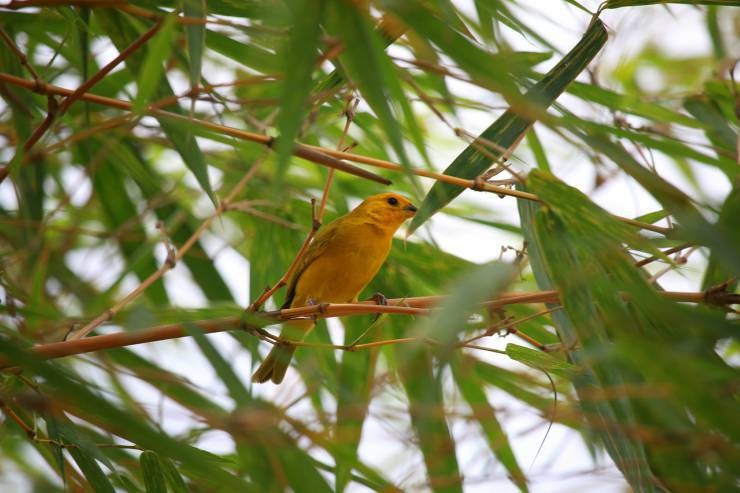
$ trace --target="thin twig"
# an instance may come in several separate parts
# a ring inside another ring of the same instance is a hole
[[[52,95],[49,96],[49,109],[46,117],[42,123],[36,128],[29,138],[24,144],[23,149],[24,153],[28,153],[33,147],[43,136],[51,126],[55,120],[62,117],[71,105],[78,100],[90,89],[101,80],[117,66],[137,51],[158,31],[161,26],[161,22],[158,22],[129,46],[118,54],[112,61],[107,64],[88,80],[82,84],[73,92],[66,97],[58,107]],[[1,173],[6,171],[7,167],[0,170],[0,183],[6,177]]]
[[[128,304],[135,299],[150,286],[175,266],[178,261],[191,249],[213,221],[223,213],[231,202],[243,189],[256,172],[263,159],[259,158],[248,170],[237,184],[219,205],[214,213],[205,220],[179,249],[172,259],[168,259],[158,270],[153,273],[137,287],[112,307],[101,314],[78,331],[71,335],[69,339],[74,340],[80,339],[105,322],[110,320]]]
[[[8,47],[14,54],[18,58],[19,62],[23,67],[27,69],[36,82],[43,82],[39,75],[33,67],[29,62],[27,57],[18,47],[13,40],[7,33],[4,29],[0,28],[0,36]]]
[[[466,340],[460,343],[462,345],[471,343],[482,338],[490,336],[502,331],[507,331],[540,348],[542,348],[543,344],[515,329],[516,326],[527,321],[564,309],[562,305],[543,310],[526,316],[516,320],[505,319],[500,321],[489,328],[483,333]]]
[[[294,154],[312,162],[385,184],[390,184],[389,180],[341,161],[346,160],[388,170],[407,173],[409,169],[393,162],[338,150],[298,143],[294,147]],[[419,168],[411,168],[410,172],[415,175],[478,191],[483,191],[535,201],[540,201],[539,197],[530,193],[489,184],[481,180],[465,179]],[[265,135],[257,134],[191,117],[162,110],[146,110],[147,114],[182,121],[240,139],[262,144],[271,147],[275,139]],[[70,90],[48,84],[36,88],[33,82],[0,71],[0,81],[26,88],[42,94],[50,93],[68,95]],[[131,110],[132,103],[87,93],[80,99],[124,110]],[[616,219],[639,228],[666,235],[672,229],[613,215]]]
[[[387,299],[388,305],[378,305],[373,301],[362,302],[350,304],[326,304],[264,312],[251,316],[263,318],[265,324],[277,323],[284,320],[299,318],[326,318],[353,315],[388,313],[418,315],[428,315],[433,307],[437,306],[444,300],[444,296],[427,296],[423,297]],[[29,350],[41,359],[52,359],[114,348],[179,338],[189,336],[190,332],[181,324],[177,323],[133,331],[123,331],[115,333],[34,346]],[[726,284],[702,292],[658,292],[661,296],[678,302],[707,303],[714,305],[740,304],[740,295],[726,292]],[[256,326],[244,323],[240,317],[234,317],[188,322],[187,327],[196,327],[208,334],[244,328],[254,335],[268,342],[279,342],[280,338],[269,333]],[[560,302],[557,291],[542,291],[540,292],[503,293],[496,299],[483,302],[482,307],[498,307],[514,304]],[[351,351],[355,349],[372,347],[380,345],[376,342],[353,346],[339,346],[331,345],[326,347]],[[11,364],[7,358],[0,358],[0,369],[8,368]],[[299,343],[295,344],[312,345],[309,343]]]
[[[669,249],[667,249],[662,251],[662,256],[652,256],[639,261],[635,263],[635,267],[642,267],[652,262],[663,258],[663,256],[668,256],[669,255],[694,246],[692,243],[685,243]]]
[[[272,149],[275,139],[267,135],[257,134],[199,119],[189,116],[158,109],[153,109],[148,105],[143,111],[153,116],[176,120],[195,125],[229,136],[261,144]],[[364,169],[351,165],[325,153],[320,147],[315,148],[304,144],[297,143],[294,147],[293,154],[314,163],[343,171],[353,175],[386,185],[391,184],[390,180]],[[0,81],[29,89],[39,94],[68,96],[75,91],[44,83],[39,84],[5,73],[0,73]],[[133,111],[132,103],[102,96],[85,93],[79,99],[127,111]],[[0,182],[8,174],[7,166],[0,170]]]
[[[248,307],[247,311],[251,312],[255,312],[276,292],[281,288],[286,285],[293,275],[297,267],[308,249],[323,221],[323,217],[333,177],[334,169],[330,167],[320,201],[318,211],[316,211],[316,203],[315,199],[311,199],[312,211],[312,217],[311,228],[301,247],[286,271],[280,279],[274,286],[266,288],[262,294]],[[346,119],[344,128],[337,145],[338,150],[342,147],[350,126],[354,118],[356,108],[359,101],[353,97],[349,97],[347,101],[344,112]]]

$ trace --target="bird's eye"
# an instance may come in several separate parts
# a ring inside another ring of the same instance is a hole
[[[398,201],[396,198],[392,197],[391,197],[387,199],[387,203],[393,206],[394,206],[398,205]]]

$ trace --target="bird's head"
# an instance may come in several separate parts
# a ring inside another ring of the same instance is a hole
[[[407,198],[395,193],[384,193],[369,197],[362,202],[352,213],[367,217],[380,226],[394,231],[407,219],[411,217],[416,213],[417,209]]]

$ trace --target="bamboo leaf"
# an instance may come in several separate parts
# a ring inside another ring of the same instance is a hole
[[[615,143],[603,136],[596,134],[581,134],[582,138],[587,141],[596,149],[605,154],[646,189],[681,223],[680,236],[688,240],[710,247],[729,272],[736,277],[740,274],[740,258],[735,254],[740,246],[740,230],[736,228],[715,227],[702,216],[693,204],[692,200],[677,188],[666,181],[656,174],[647,170],[619,144]]]
[[[238,40],[217,31],[207,30],[207,47],[224,56],[229,58],[238,63],[262,73],[271,74],[278,72],[282,67],[277,55],[257,45],[250,43],[243,43]]]
[[[151,102],[151,99],[157,91],[157,87],[165,73],[164,64],[169,57],[174,45],[177,24],[175,16],[171,15],[165,17],[159,29],[150,42],[149,48],[141,66],[140,72],[138,73],[137,82],[138,91],[133,103],[133,110],[138,113],[142,113],[146,105]]]
[[[607,0],[604,4],[602,8],[607,9],[612,9],[625,7],[650,5],[659,4],[680,4],[703,5],[734,6],[740,6],[740,1],[736,0]]]
[[[545,248],[554,240],[553,231],[546,232],[538,225],[546,223],[535,223],[540,217],[541,206],[530,201],[518,200],[519,210],[524,234],[527,241],[530,261],[540,289],[555,289],[559,287],[552,279],[552,266],[556,266],[560,270],[572,269],[574,260],[567,255],[561,255],[567,258],[567,263],[562,259],[560,264],[553,258],[549,258]],[[649,492],[654,490],[652,475],[642,444],[626,435],[619,427],[601,430],[597,429],[593,432],[599,437],[615,463],[635,490]],[[619,414],[628,412],[623,403],[611,404],[607,401],[591,400],[583,404],[585,409],[602,422],[617,423]],[[580,339],[578,329],[567,311],[561,310],[553,313],[552,317],[565,347],[574,348]],[[574,382],[577,391],[600,387],[599,381],[593,369],[587,368]],[[568,356],[573,363],[581,366],[585,359],[576,351],[571,351]],[[607,334],[597,332],[593,337],[604,340]],[[619,381],[619,374],[612,374],[611,379]],[[561,250],[565,254],[568,250]]]
[[[490,449],[497,458],[505,467],[513,481],[518,487],[521,492],[529,492],[526,479],[518,464],[508,439],[493,409],[490,405],[483,389],[482,381],[478,378],[472,370],[471,365],[467,364],[467,358],[459,358],[452,366],[455,381],[463,397],[472,410],[474,415],[484,432]]]
[[[399,372],[409,399],[409,409],[412,425],[419,441],[429,481],[429,488],[436,493],[462,493],[461,479],[458,462],[455,453],[455,443],[443,414],[444,405],[440,377],[434,374],[432,363],[432,353],[424,347],[411,351],[399,351],[399,359],[405,362]]]
[[[491,149],[483,142],[473,143],[457,156],[450,166],[445,170],[445,174],[473,179],[493,164],[490,156],[501,156],[501,149],[507,149],[518,141],[529,129],[533,120],[527,117],[518,115],[514,108],[508,110],[481,134],[479,138],[496,145],[498,149]],[[525,99],[542,110],[548,107],[590,62],[594,58],[606,41],[607,33],[602,23],[597,19],[592,24],[580,42],[541,80],[527,92]],[[413,219],[408,229],[409,233],[415,230],[435,213],[459,195],[465,189],[438,181],[433,186],[422,203],[419,211]],[[481,152],[479,146],[483,147],[487,152]]]
[[[313,85],[311,76],[315,64],[320,32],[320,24],[324,16],[325,4],[324,0],[294,0],[290,3],[292,15],[290,35],[284,50],[284,62],[283,71],[286,75],[282,83],[280,109],[277,124],[280,137],[277,141],[275,148],[277,153],[276,186],[281,183],[297,136],[304,119],[308,112],[307,101]]]
[[[158,118],[160,126],[200,185],[215,205],[216,201],[210,184],[205,157],[192,134],[182,129],[180,125],[165,118]],[[153,97],[160,99],[175,96],[166,78],[162,77],[164,60],[148,54],[145,58],[141,53],[135,53],[126,60],[126,64],[130,71],[140,77],[145,77],[152,87],[144,89],[153,91],[148,97]],[[117,48],[123,50],[134,42],[140,34],[138,29],[119,13],[106,9],[95,11],[95,17],[102,25]],[[151,70],[160,72],[155,81],[151,73],[144,75],[146,69],[145,63],[154,66]],[[179,114],[184,114],[179,106],[172,106],[169,110]],[[164,52],[172,47],[165,44],[166,40],[162,40],[160,48]],[[174,24],[169,35],[174,42]],[[164,22],[176,22],[174,20]]]
[[[74,447],[69,449],[69,452],[79,467],[85,477],[95,492],[106,493],[115,493],[115,490],[105,474],[95,460],[95,459],[79,448]]]
[[[252,400],[250,394],[239,378],[233,371],[231,367],[219,352],[209,341],[199,328],[190,324],[184,324],[185,329],[194,339],[228,390],[230,395],[239,406],[247,406]]]
[[[144,482],[146,493],[167,493],[165,478],[160,463],[159,457],[155,452],[149,451],[144,451],[139,458],[141,468],[141,472]]]
[[[157,456],[159,460],[160,466],[167,483],[169,489],[171,493],[188,493],[189,490],[184,480],[171,460],[165,457]]]
[[[65,405],[75,409],[77,413],[101,423],[118,435],[143,447],[180,461],[200,477],[210,482],[245,491],[255,491],[248,484],[214,462],[214,456],[184,443],[173,439],[167,435],[154,429],[147,423],[122,410],[112,403],[98,396],[82,384],[69,377],[62,367],[43,361],[7,340],[0,339],[0,352],[13,364],[21,367],[30,374],[44,378],[47,391],[50,395],[64,400]]]
[[[568,378],[572,378],[578,374],[579,370],[576,366],[572,364],[541,351],[510,343],[506,347],[506,353],[511,358],[533,368],[542,370]]]
[[[340,59],[346,66],[345,74],[356,80],[365,99],[377,116],[394,150],[402,162],[408,167],[408,160],[404,149],[401,130],[396,117],[389,102],[394,100],[395,95],[400,94],[399,84],[392,64],[385,53],[379,36],[372,28],[365,16],[351,3],[340,0],[334,0],[330,9],[329,24],[333,32],[338,33],[346,48]]]
[[[421,343],[405,348],[396,349],[400,363],[399,373],[409,398],[411,420],[420,443],[431,487],[436,492],[461,492],[459,467],[454,452],[455,443],[441,412],[444,408],[440,374],[433,371],[432,359],[435,355],[442,365],[448,362],[456,348],[458,333],[464,329],[465,319],[481,301],[495,295],[506,287],[516,272],[513,266],[497,262],[474,268],[461,276],[443,303],[439,312],[420,324],[416,331],[419,336],[436,342],[434,351]]]
[[[201,24],[189,24],[184,27],[187,41],[187,46],[189,58],[189,73],[191,88],[197,87],[200,83],[203,54],[205,45],[206,27],[205,22]],[[206,14],[206,0],[183,0],[183,13],[187,16],[192,18],[205,20]]]

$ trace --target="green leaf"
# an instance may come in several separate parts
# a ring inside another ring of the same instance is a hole
[[[628,436],[622,429],[615,427],[604,429],[597,428],[599,422],[618,423],[620,414],[625,414],[624,403],[618,402],[612,405],[609,401],[587,400],[583,405],[595,427],[594,433],[598,436],[614,461],[632,487],[638,491],[654,491],[651,471],[642,444]],[[574,269],[574,260],[567,255],[568,250],[558,243],[558,247],[567,261],[551,257],[552,248],[548,248],[563,232],[557,235],[551,229],[546,233],[540,225],[545,223],[540,218],[542,205],[518,198],[519,211],[525,238],[528,244],[529,259],[539,287],[544,290],[556,289],[560,287],[552,279],[552,270],[554,266],[561,272]],[[576,348],[580,340],[578,328],[567,311],[560,310],[552,313],[552,318],[555,323],[562,342],[567,348]],[[594,388],[599,388],[599,381],[594,370],[584,365],[584,372],[573,381],[577,391],[584,392]],[[582,366],[586,359],[577,351],[573,350],[569,352],[570,361]],[[593,338],[605,339],[606,335],[602,332],[594,332]],[[610,377],[614,384],[619,381],[619,374],[614,374]]]
[[[125,411],[91,391],[88,386],[72,379],[61,366],[41,360],[37,357],[3,338],[0,338],[0,353],[14,365],[20,366],[29,374],[35,375],[44,379],[46,392],[61,405],[71,407],[79,417],[91,419],[121,437],[143,447],[180,461],[194,473],[211,484],[215,484],[240,491],[255,491],[249,484],[215,462],[213,455],[174,439],[150,426],[149,423]]]
[[[450,28],[450,16],[431,9],[428,4],[415,0],[405,1],[385,1],[386,7],[423,37],[435,43],[478,83],[484,85],[490,89],[501,93],[507,99],[512,101],[519,101],[521,97],[513,82],[509,71],[517,72],[516,65],[509,65],[506,70],[492,70],[491,54],[482,49],[457,31]]]
[[[160,27],[156,34],[151,38],[147,52],[137,78],[137,85],[138,89],[136,97],[133,102],[133,111],[141,115],[146,105],[150,103],[164,74],[164,64],[168,59],[174,46],[176,34],[177,18],[173,15],[168,15],[163,19]]]
[[[238,63],[262,73],[269,74],[273,74],[281,70],[282,66],[277,56],[273,53],[264,49],[257,45],[252,43],[243,43],[217,31],[207,30],[207,47],[216,52],[233,60]]]
[[[607,33],[602,23],[598,19],[593,22],[580,42],[541,80],[527,92],[525,99],[542,110],[548,107],[593,59],[607,40]],[[518,115],[514,109],[509,109],[478,137],[492,143],[502,149],[507,149],[518,141],[534,121],[530,118]],[[457,156],[451,165],[445,170],[445,174],[471,179],[475,178],[493,164],[491,156],[499,157],[502,153],[498,150],[489,148],[485,143],[473,143]],[[464,188],[440,182],[436,182],[422,202],[420,209],[411,222],[408,231],[413,232],[434,214],[460,194]],[[487,151],[482,153],[479,146]]]
[[[550,171],[551,169],[545,150],[533,126],[529,131],[526,138],[529,146],[534,155],[538,167],[546,171]]]
[[[280,137],[276,143],[277,163],[275,183],[277,187],[281,182],[301,126],[308,112],[307,101],[313,85],[311,74],[317,61],[318,47],[321,21],[324,17],[325,4],[324,0],[291,0],[290,4],[292,13],[290,35],[283,52],[284,65],[281,70],[285,75],[281,87],[280,110],[277,121],[277,126]]]
[[[536,350],[526,347],[509,343],[506,347],[506,353],[511,358],[533,368],[545,371],[568,378],[572,378],[579,373],[578,367],[561,359],[555,357],[540,350]]]
[[[404,362],[399,372],[409,400],[409,409],[411,420],[424,460],[429,481],[429,488],[436,493],[462,493],[461,476],[455,452],[455,443],[442,412],[444,405],[441,382],[433,370],[432,355],[428,348],[422,347],[410,351],[396,348],[398,359]]]
[[[350,480],[353,467],[358,460],[358,450],[362,434],[363,425],[368,412],[377,361],[377,351],[360,351],[358,352],[345,352],[342,357],[337,380],[337,398],[336,421],[334,435],[338,451],[336,455],[337,473],[337,491],[343,491]],[[368,322],[364,318],[350,317],[344,322],[345,330],[345,344],[349,345],[366,330]]]
[[[203,189],[208,195],[215,206],[216,200],[209,180],[206,161],[192,133],[192,129],[187,125],[162,117],[157,117],[163,131]],[[141,30],[134,26],[127,17],[114,10],[108,9],[98,9],[94,13],[96,19],[103,27],[118,50],[122,51],[134,42],[140,35]],[[167,80],[162,74],[164,60],[157,58],[149,54],[135,53],[126,59],[126,65],[132,73],[145,77],[145,62],[154,66],[153,70],[158,70],[160,75],[153,84],[151,96],[160,99],[175,96]],[[184,114],[179,105],[168,107],[171,112],[179,114]],[[174,42],[174,25],[171,35]],[[147,77],[152,78],[150,73]]]
[[[403,164],[408,167],[408,160],[404,148],[401,130],[396,117],[389,102],[394,100],[402,91],[392,63],[384,52],[383,44],[378,33],[374,31],[368,19],[358,10],[359,6],[340,0],[334,0],[329,11],[329,24],[333,32],[337,32],[344,44],[345,49],[339,60],[346,66],[345,75],[357,81],[361,92],[368,104],[376,114],[394,150]]]
[[[141,282],[159,269],[153,254],[153,245],[148,242],[146,231],[140,221],[139,213],[133,200],[129,195],[125,186],[120,186],[126,181],[119,169],[121,162],[114,159],[115,154],[110,152],[110,147],[114,142],[112,138],[106,142],[99,143],[91,140],[81,141],[78,149],[83,162],[90,162],[94,160],[100,160],[104,163],[96,169],[92,177],[95,190],[101,191],[96,197],[104,214],[104,218],[110,230],[118,232],[116,239],[126,261],[128,271],[134,272]],[[144,293],[147,298],[157,305],[168,304],[169,300],[163,281],[160,279],[151,285]]]
[[[466,317],[476,310],[481,302],[489,299],[493,299],[511,283],[517,271],[515,266],[501,262],[496,261],[480,266],[476,266],[458,275],[458,279],[453,283],[448,295],[441,304],[439,311],[421,322],[415,333],[420,336],[432,339],[439,343],[436,353],[443,363],[457,350],[458,334],[465,329]]]
[[[115,490],[105,474],[93,457],[92,457],[80,448],[73,447],[68,449],[70,454],[80,468],[85,478],[96,493],[115,493]]]
[[[184,480],[178,471],[174,463],[169,458],[158,456],[159,461],[162,473],[166,480],[169,489],[171,493],[189,493],[189,490]]]
[[[165,478],[160,463],[159,457],[155,452],[149,451],[144,451],[139,458],[141,468],[141,472],[144,482],[146,493],[167,493]]]
[[[737,137],[736,132],[732,130],[728,121],[713,101],[707,97],[695,96],[696,97],[687,98],[684,104],[685,109],[704,125],[707,137],[713,145],[728,152],[732,157],[737,153]]]
[[[730,283],[727,290],[729,292],[736,292],[737,280],[725,266],[722,260],[722,255],[714,249],[711,252],[702,283],[702,289],[707,290],[729,280],[735,278],[735,281]],[[727,197],[720,211],[718,223],[724,229],[728,231],[732,230],[735,226],[740,215],[740,183],[736,182],[734,188]]]
[[[579,134],[583,140],[589,142],[592,147],[606,155],[654,196],[656,200],[680,222],[680,229],[677,234],[681,238],[708,246],[716,253],[717,258],[734,277],[740,276],[740,258],[737,254],[740,243],[740,229],[718,224],[716,228],[706,220],[694,205],[692,200],[680,190],[654,173],[646,169],[620,145],[599,134],[584,134]]]
[[[192,336],[228,390],[230,395],[239,406],[244,406],[249,404],[252,400],[250,394],[237,375],[233,372],[232,368],[214,346],[209,342],[207,338],[199,328],[191,324],[185,324],[184,327],[187,333]]]
[[[197,87],[200,83],[203,52],[205,46],[206,26],[205,22],[201,24],[188,24],[184,26],[185,33],[187,41],[187,46],[189,58],[189,72],[191,88]],[[183,13],[188,17],[205,20],[206,14],[206,0],[183,0]]]
[[[670,122],[692,128],[700,127],[700,124],[690,117],[655,103],[646,102],[635,96],[615,92],[595,85],[575,81],[567,88],[569,93],[585,100],[591,101],[605,106],[621,113],[627,113],[647,118],[657,122],[666,123]]]
[[[159,220],[163,222],[174,245],[185,245],[201,222],[189,212],[186,204],[175,200],[164,202],[158,200],[167,182],[166,177],[161,175],[144,157],[135,143],[129,139],[121,140],[114,138],[105,139],[106,155],[109,162],[115,161],[116,165],[122,167],[135,182],[146,199],[155,205],[154,210]],[[212,301],[233,301],[233,295],[214,265],[214,260],[209,257],[199,240],[182,259],[198,285],[208,299]]]
[[[499,262],[492,262],[483,266],[477,266],[461,275],[435,315],[419,324],[415,333],[419,337],[436,341],[432,349],[422,342],[395,349],[400,362],[399,373],[409,398],[411,419],[423,453],[431,488],[436,492],[462,492],[458,464],[454,454],[455,444],[443,415],[444,404],[440,379],[441,372],[435,373],[431,362],[434,355],[443,366],[459,349],[457,345],[459,332],[464,330],[467,316],[477,308],[480,302],[501,292],[511,281],[516,272],[515,267]]]
[[[506,469],[513,482],[517,485],[520,491],[524,492],[528,491],[526,479],[518,464],[505,432],[498,419],[485,394],[483,382],[472,370],[472,365],[468,364],[469,357],[457,358],[452,367],[454,379],[463,397],[470,407],[475,418],[483,429],[489,448]]]
[[[740,1],[736,0],[607,0],[603,5],[603,9],[611,9],[625,7],[661,4],[680,4],[703,5],[734,6],[740,6]]]

